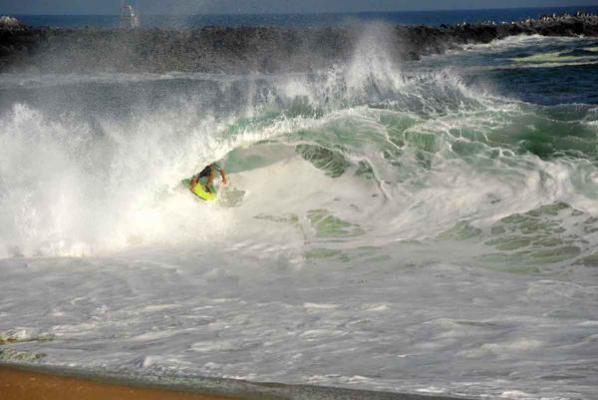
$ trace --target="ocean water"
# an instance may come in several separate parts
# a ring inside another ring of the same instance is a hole
[[[142,26],[149,27],[175,28],[214,26],[272,26],[295,27],[322,26],[334,26],[352,24],[357,21],[364,22],[382,22],[390,24],[420,24],[434,26],[443,24],[452,25],[464,22],[474,23],[487,21],[506,22],[523,20],[529,18],[534,18],[555,13],[559,14],[564,12],[573,13],[582,10],[598,14],[598,6],[588,6],[576,7],[565,7],[525,8],[485,10],[455,10],[396,12],[327,13],[317,14],[288,14],[254,15],[250,14],[224,15],[144,15],[141,9],[140,18]],[[74,27],[96,27],[111,28],[120,26],[120,17],[116,15],[18,15],[19,20],[26,24],[35,26]]]
[[[197,375],[480,398],[529,399],[595,399],[598,364],[598,39],[515,37],[406,63],[391,59],[384,46],[385,26],[373,25],[366,29],[351,61],[309,74],[250,75],[166,74],[1,74],[0,84],[0,359],[150,376],[180,377]],[[221,161],[232,181],[215,203],[201,203],[178,184],[211,161]]]

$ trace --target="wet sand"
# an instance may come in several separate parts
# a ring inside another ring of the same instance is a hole
[[[243,397],[234,397],[187,392],[163,389],[159,388],[141,387],[98,381],[91,379],[69,376],[56,375],[44,372],[33,371],[11,366],[0,366],[0,399],[5,400],[36,400],[40,399],[53,400],[109,400],[116,399],[139,400],[214,400],[239,399]]]
[[[291,385],[276,383],[256,383],[241,380],[203,377],[199,376],[171,381],[158,378],[153,380],[148,377],[141,376],[126,378],[120,375],[96,375],[97,372],[67,368],[59,368],[45,365],[25,364],[7,364],[0,362],[0,400],[188,400],[303,400],[307,399],[318,400],[466,400],[460,397],[425,395],[306,385]]]

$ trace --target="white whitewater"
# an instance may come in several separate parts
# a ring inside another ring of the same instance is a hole
[[[17,341],[2,358],[148,374],[212,376],[410,392],[526,399],[588,399],[595,394],[596,338],[598,291],[593,250],[598,242],[597,167],[580,143],[578,153],[540,157],[518,134],[523,130],[571,127],[597,133],[597,108],[575,104],[561,120],[556,108],[531,104],[495,93],[489,84],[470,85],[465,78],[469,71],[497,70],[505,63],[494,54],[549,47],[541,38],[513,39],[400,66],[384,54],[384,27],[372,27],[365,35],[351,64],[308,75],[251,76],[167,75],[38,76],[10,75],[1,76],[0,143],[0,337]],[[229,170],[232,184],[215,204],[200,204],[178,183],[217,159]]]

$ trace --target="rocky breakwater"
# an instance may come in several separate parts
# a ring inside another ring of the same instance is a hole
[[[235,73],[258,72],[264,73],[309,71],[347,60],[354,54],[356,47],[364,45],[364,36],[370,35],[370,42],[382,47],[396,60],[413,60],[425,55],[439,53],[463,44],[484,43],[514,35],[578,36],[598,36],[598,16],[579,13],[575,15],[553,15],[534,20],[504,23],[461,24],[454,26],[431,27],[427,26],[376,26],[374,30],[364,26],[320,28],[242,27],[237,28],[209,27],[194,29],[102,29],[88,28],[72,29],[25,27],[19,24],[0,25],[0,72],[94,73],[99,72],[150,72],[159,73],[171,71],[221,73]]]

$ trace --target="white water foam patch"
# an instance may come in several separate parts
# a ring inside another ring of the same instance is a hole
[[[316,125],[322,121],[302,117],[288,118],[283,115],[265,122],[251,123],[230,133],[227,128],[237,123],[237,116],[222,117],[218,120],[210,114],[197,116],[192,103],[183,109],[163,107],[160,111],[135,114],[129,117],[97,118],[94,129],[74,116],[48,117],[28,106],[18,104],[0,120],[2,155],[0,190],[2,207],[1,256],[21,255],[66,256],[91,255],[135,246],[161,243],[169,245],[215,239],[232,227],[231,213],[216,204],[198,206],[194,198],[179,185],[180,180],[195,173],[208,163],[220,159],[233,149]]]
[[[532,46],[535,48],[540,48],[545,45],[550,46],[557,44],[567,44],[577,42],[584,39],[576,37],[549,37],[536,34],[530,35],[521,34],[500,39],[495,39],[488,43],[476,44],[467,44],[460,46],[460,50],[450,50],[448,53],[450,54],[467,50],[467,52],[482,52],[492,54],[505,50],[517,49],[523,46]]]
[[[173,190],[173,186],[200,164],[210,162],[209,147],[202,149],[188,144],[200,142],[198,136],[211,130],[204,126],[192,135],[182,135],[175,131],[186,127],[174,122],[176,115],[145,116],[136,121],[101,121],[105,134],[100,136],[93,133],[87,125],[64,115],[58,121],[48,118],[24,105],[17,105],[1,120],[2,162],[1,166],[2,186],[2,231],[1,238],[2,256],[22,254],[27,255],[88,255],[102,250],[120,248],[145,241],[176,240],[181,232],[188,232],[180,226],[192,226],[200,217],[186,215],[180,211],[193,205],[193,200]],[[210,125],[211,121],[207,118],[204,125]],[[225,225],[220,217],[220,226]]]
[[[193,242],[203,238],[210,241],[217,241],[219,236],[229,236],[237,230],[244,232],[246,226],[251,225],[251,221],[247,221],[245,226],[239,219],[239,214],[220,206],[218,202],[211,204],[202,203],[198,206],[197,202],[186,190],[172,187],[173,182],[178,182],[181,176],[187,176],[194,171],[189,165],[199,167],[212,161],[220,159],[233,149],[251,145],[257,142],[283,135],[296,130],[309,127],[322,122],[299,117],[290,119],[282,117],[265,126],[247,127],[228,139],[222,139],[222,129],[218,128],[213,131],[213,135],[206,138],[199,134],[191,135],[193,139],[188,141],[188,145],[183,147],[182,154],[173,154],[172,157],[178,161],[173,168],[166,168],[172,163],[169,158],[164,161],[164,165],[152,166],[162,174],[156,176],[149,186],[141,191],[136,203],[131,204],[132,211],[128,213],[119,228],[124,240],[126,235],[133,238],[133,242],[153,242],[160,241],[179,245],[186,242]],[[271,185],[271,180],[265,179],[263,183],[253,180],[244,184],[243,178],[235,174],[228,176],[234,186],[250,193],[257,193],[262,204],[270,204],[263,200],[269,196],[261,189]],[[206,132],[206,128],[196,128],[201,132]],[[150,147],[156,148],[158,144],[152,143]],[[132,226],[136,229],[131,237]],[[197,159],[206,160],[197,163]],[[288,183],[293,180],[289,176]],[[270,198],[278,197],[273,194]]]
[[[317,211],[370,231],[378,224],[370,219],[374,212],[382,206],[381,198],[372,199],[372,185],[355,178],[349,174],[336,178],[329,177],[297,155],[266,167],[236,174],[235,179],[238,185],[247,189],[245,199],[240,207],[231,211],[235,216],[236,231],[229,234],[227,246],[236,250],[246,249],[250,258],[263,257],[270,261],[282,255],[289,258],[291,262],[300,267],[305,249],[313,244],[326,239],[321,237],[307,216]],[[372,236],[358,236],[345,238],[337,237],[335,241],[337,246],[342,247],[345,241],[347,247],[351,248],[361,243],[365,245],[374,243]]]
[[[74,131],[85,132],[87,128],[72,121],[66,121],[62,124],[47,122],[36,112],[23,105],[16,105],[11,113],[0,120],[0,169],[1,233],[0,255],[28,253],[42,251],[61,251],[66,245],[63,238],[71,236],[86,237],[77,221],[86,220],[93,223],[83,207],[84,200],[80,195],[80,187],[86,183],[79,168],[77,158],[85,160],[77,151],[87,146],[87,139],[84,135],[73,137],[69,134]],[[74,251],[85,251],[83,243],[72,243]]]

